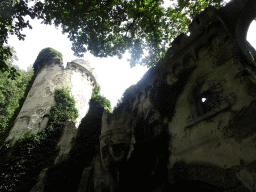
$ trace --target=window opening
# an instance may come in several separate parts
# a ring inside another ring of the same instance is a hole
[[[235,102],[235,97],[232,93],[230,96],[223,97],[222,94],[223,90],[219,83],[215,82],[212,82],[209,89],[201,93],[200,94],[200,90],[203,84],[202,82],[197,85],[193,88],[192,89],[189,96],[190,100],[191,108],[191,113],[190,117],[187,122],[187,127],[212,116],[216,114],[222,110],[234,104]]]
[[[206,102],[207,98],[204,97],[201,99],[202,103]]]

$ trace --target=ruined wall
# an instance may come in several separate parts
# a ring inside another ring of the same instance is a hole
[[[211,19],[212,24],[207,26],[206,33],[202,36],[190,47],[183,51],[189,56],[189,62],[184,62],[184,58],[178,57],[172,61],[185,68],[184,64],[193,65],[197,66],[186,84],[182,93],[178,98],[175,108],[176,113],[168,124],[169,133],[172,137],[169,148],[172,154],[169,158],[169,170],[173,167],[176,162],[185,162],[188,164],[204,164],[208,165],[208,174],[212,174],[211,179],[201,175],[198,169],[192,177],[196,177],[208,182],[211,182],[218,186],[225,188],[231,187],[238,188],[238,183],[234,182],[235,178],[241,181],[245,187],[251,191],[255,190],[256,175],[250,168],[252,163],[255,163],[256,158],[255,147],[255,141],[254,116],[253,109],[255,97],[255,68],[248,67],[252,64],[245,61],[236,43],[236,41],[225,27],[221,23],[221,19],[217,17],[215,20]],[[232,172],[234,177],[233,181],[228,184],[225,180],[228,171]],[[195,19],[200,22],[205,19],[201,15]],[[215,171],[211,166],[215,167]]]
[[[37,132],[45,128],[49,118],[49,114],[51,106],[55,104],[54,98],[53,94],[54,94],[55,85],[49,80],[54,78],[57,74],[61,74],[63,69],[62,62],[61,64],[60,58],[56,57],[50,62],[38,73],[23,105],[20,112],[15,121],[15,123],[9,134],[7,140],[12,138],[17,139],[28,131]]]
[[[91,97],[94,88],[96,87],[97,83],[97,76],[93,69],[90,66],[89,62],[81,59],[77,59],[71,62],[68,62],[63,74],[54,78],[54,82],[55,81],[57,86],[66,87],[70,89],[71,93],[71,95],[75,98],[76,104],[76,108],[77,108],[79,112],[79,116],[76,120],[76,127],[78,128],[82,118],[84,117],[89,109],[89,101]]]
[[[125,183],[121,173],[129,175],[130,170],[122,168],[122,162],[133,171],[135,166],[143,171],[143,163],[147,163],[147,171],[151,172],[151,176],[143,174],[137,179],[142,183],[138,185],[143,185],[143,178],[157,182],[153,175],[160,175],[161,169],[160,163],[166,163],[168,174],[162,171],[163,180],[169,177],[167,184],[174,184],[182,180],[198,180],[224,190],[247,191],[255,191],[256,174],[254,166],[256,161],[255,144],[254,111],[255,99],[255,63],[250,63],[243,55],[235,38],[225,26],[217,11],[210,7],[193,20],[190,27],[191,36],[181,35],[175,39],[164,60],[160,61],[148,74],[150,78],[145,75],[144,79],[134,87],[130,97],[121,109],[117,109],[116,113],[103,116],[102,132],[100,138],[100,143],[102,166],[108,172],[111,167],[115,165],[119,172],[119,185],[114,189],[120,191]],[[164,140],[164,134],[168,134],[168,155],[164,151],[160,153],[150,151],[144,155],[149,157],[141,163],[135,156],[137,150],[146,143],[144,150],[149,147],[151,142],[156,142],[154,147],[160,148],[166,146],[162,143]],[[157,190],[163,190],[161,185],[157,187],[152,184],[147,184]],[[149,165],[150,157],[156,167]],[[135,158],[133,167],[128,166]],[[159,160],[157,156],[165,157]],[[255,60],[252,55],[251,61]],[[164,131],[167,126],[167,132]],[[131,188],[129,191],[135,190]]]
[[[84,121],[69,159],[53,168],[47,172],[48,177],[45,181],[46,185],[41,185],[41,189],[46,191],[57,186],[60,190],[81,191],[93,192],[98,191],[171,191],[178,188],[186,190],[209,191],[232,191],[247,192],[256,190],[256,136],[255,121],[256,75],[255,50],[249,49],[252,53],[250,59],[244,53],[235,36],[215,8],[209,7],[192,21],[189,27],[190,31],[190,37],[182,34],[174,40],[164,59],[160,60],[157,65],[149,70],[142,79],[127,94],[122,104],[110,114],[105,108],[101,116],[97,115]],[[248,46],[248,42],[243,42]]]
[[[60,88],[64,87],[70,90],[71,94],[75,98],[76,102],[76,106],[79,112],[79,116],[77,119],[76,126],[77,128],[81,120],[85,115],[89,108],[89,102],[93,90],[96,86],[97,83],[95,74],[91,68],[90,68],[89,64],[82,60],[75,60],[67,64],[67,68],[65,70],[62,63],[58,57],[56,57],[49,62],[45,64],[43,68],[39,71],[31,88],[19,114],[15,121],[14,127],[11,130],[7,139],[11,139],[12,138],[16,139],[24,134],[29,131],[33,132],[31,133],[37,132],[45,128],[47,124],[49,118],[49,114],[51,107],[55,104],[54,97],[54,92],[56,88]]]

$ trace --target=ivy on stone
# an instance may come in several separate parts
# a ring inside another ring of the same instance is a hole
[[[11,145],[11,141],[6,141],[0,148],[0,157],[1,155],[0,164],[1,169],[0,180],[0,191],[6,192],[13,191],[28,191],[32,188],[36,181],[37,176],[39,175],[40,171],[49,166],[53,165],[55,158],[58,153],[57,147],[56,147],[62,134],[63,130],[66,120],[70,119],[75,120],[78,116],[78,111],[75,107],[75,101],[73,97],[71,97],[69,92],[63,88],[55,90],[55,97],[56,105],[52,107],[50,111],[50,115],[47,127],[41,131],[36,133],[28,132],[21,137],[12,144]]]
[[[60,57],[61,59],[62,60],[63,60],[63,56],[62,53],[59,52],[52,48],[48,47],[43,49],[42,49],[38,55],[36,59],[36,60],[33,65],[33,70],[34,68],[35,73],[39,72],[40,69],[46,64],[50,61],[56,56]]]
[[[94,91],[93,90],[92,96],[89,102],[89,109],[87,114],[86,115],[87,117],[93,114],[98,110],[100,109],[98,108],[104,107],[108,108],[109,111],[111,111],[111,104],[109,100],[105,97],[100,95],[100,87],[97,83],[97,86]]]

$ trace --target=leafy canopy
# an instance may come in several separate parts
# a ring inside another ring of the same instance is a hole
[[[68,33],[68,36],[72,43],[72,49],[77,57],[88,51],[97,57],[118,56],[120,59],[127,49],[131,54],[130,64],[132,68],[138,63],[146,65],[149,67],[155,65],[156,61],[163,57],[172,40],[182,32],[188,33],[188,25],[195,16],[201,11],[210,5],[218,8],[223,5],[223,0],[176,0],[172,7],[165,9],[162,6],[163,0],[75,0],[71,1],[63,0],[45,0],[43,3],[37,0],[33,7],[28,8],[28,2],[24,0],[20,0],[15,3],[6,3],[1,2],[0,6],[2,10],[0,20],[1,34],[3,38],[1,43],[7,42],[8,31],[17,35],[20,39],[24,39],[24,35],[19,32],[24,28],[30,26],[28,21],[24,22],[24,18],[27,14],[32,18],[39,18],[43,19],[45,24],[53,24],[57,26],[61,25],[63,33]],[[144,56],[145,51],[149,52],[149,56]]]
[[[94,55],[100,57],[104,57],[117,55],[120,59],[127,49],[131,53],[130,66],[134,66],[139,62],[148,66],[153,66],[159,59],[163,57],[172,40],[179,34],[188,31],[187,26],[195,16],[197,14],[208,6],[212,5],[219,9],[223,0],[178,0],[174,7],[170,7],[165,10],[161,5],[163,0],[107,0],[109,1],[95,0],[91,1],[77,0],[68,2],[65,0],[46,0],[44,5],[45,23],[49,24],[53,23],[57,26],[61,24],[63,32],[69,34],[68,36],[72,42],[72,48],[76,56],[83,56],[84,52],[89,51]],[[145,51],[148,51],[149,55],[141,59]]]
[[[10,47],[4,46],[4,43],[8,43],[8,35],[11,34],[15,34],[18,38],[20,40],[24,40],[25,36],[25,35],[21,33],[22,29],[28,27],[32,30],[32,26],[29,23],[29,21],[24,19],[27,15],[34,19],[35,17],[40,18],[41,10],[43,9],[43,5],[41,2],[37,2],[33,7],[29,8],[28,5],[28,1],[26,0],[4,0],[0,2],[0,56],[0,68],[8,69],[8,65],[7,61],[6,61],[8,57],[12,57],[12,52]]]

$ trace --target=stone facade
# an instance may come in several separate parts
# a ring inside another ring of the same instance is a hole
[[[60,59],[57,55],[56,57],[46,64],[44,66],[37,74],[33,84],[31,88],[19,114],[15,121],[15,123],[9,134],[7,139],[18,138],[30,130],[33,133],[37,132],[45,128],[47,124],[49,118],[49,114],[51,107],[55,104],[54,97],[54,92],[56,88],[66,88],[70,90],[71,95],[75,97],[76,103],[76,107],[79,112],[79,117],[77,118],[76,127],[80,124],[81,119],[85,116],[89,108],[89,101],[91,97],[93,89],[96,87],[97,83],[96,76],[95,72],[91,68],[88,62],[78,59],[68,63],[66,68],[64,70],[63,64]]]
[[[209,7],[194,19],[190,26],[190,36],[180,35],[173,42],[165,57],[155,67],[150,69],[145,75],[129,93],[125,100],[114,112],[110,114],[105,108],[102,113],[95,114],[80,125],[74,146],[71,150],[69,158],[48,170],[46,174],[48,179],[43,180],[39,177],[38,183],[45,181],[39,190],[43,191],[49,191],[56,188],[59,190],[97,192],[108,191],[163,191],[182,190],[241,192],[256,191],[256,131],[255,127],[256,103],[256,52],[245,39],[238,38],[237,34],[241,34],[242,29],[236,30],[241,24],[237,15],[243,16],[246,10],[256,6],[255,0],[244,0],[242,4],[238,4],[239,0],[234,0],[224,8],[217,11],[214,7]],[[226,23],[230,18],[232,25]],[[230,14],[232,8],[236,14]]]

